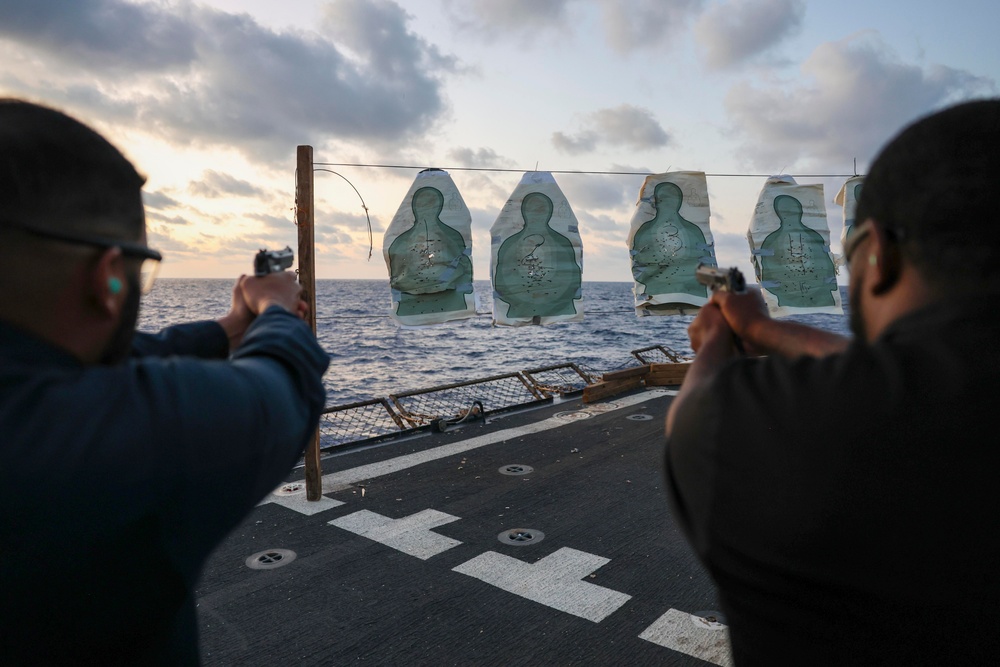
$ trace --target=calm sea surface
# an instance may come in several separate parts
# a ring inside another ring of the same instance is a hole
[[[636,317],[632,305],[631,282],[584,282],[584,322],[511,328],[491,326],[492,292],[488,281],[475,282],[481,316],[432,328],[400,328],[387,315],[390,303],[388,280],[321,280],[317,282],[317,337],[332,359],[325,380],[330,406],[402,392],[571,361],[590,371],[608,371],[631,364],[630,350],[661,344],[683,354],[691,354],[686,329],[693,316]],[[233,280],[160,279],[141,305],[139,330],[154,331],[172,324],[219,317],[228,311]],[[847,316],[817,315],[793,319],[846,335]],[[846,304],[846,288],[840,288]]]

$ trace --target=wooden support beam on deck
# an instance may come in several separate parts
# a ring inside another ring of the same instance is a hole
[[[688,370],[692,362],[685,363],[657,363],[636,367],[628,368],[603,374],[601,381],[584,387],[582,400],[585,404],[608,398],[644,386],[650,387],[657,386],[678,386],[682,384]]]
[[[654,363],[649,366],[649,372],[645,379],[646,386],[674,386],[681,385],[692,362],[684,363],[664,363],[658,364]]]
[[[642,366],[632,367],[621,370],[604,373],[601,378],[603,382],[618,381],[636,377],[643,377],[650,372],[650,365],[644,365]]]
[[[313,149],[307,145],[299,145],[297,149],[295,192],[296,223],[298,230],[298,278],[309,306],[308,323],[315,335],[316,330],[315,256],[314,249],[314,194]],[[304,459],[307,500],[317,501],[322,498],[322,474],[320,462],[319,433],[318,428],[306,448]]]
[[[584,388],[582,399],[583,403],[590,403],[617,395],[643,386],[643,376],[636,376],[627,379],[605,382],[601,382],[590,385]]]

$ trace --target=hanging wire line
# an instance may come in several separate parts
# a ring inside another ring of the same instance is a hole
[[[344,167],[421,170],[429,168],[425,166],[381,164],[314,162],[314,165]],[[654,172],[618,171],[558,170],[546,170],[550,173],[557,174],[601,175],[645,176],[651,176]],[[447,171],[467,171],[525,173],[525,169],[474,167],[437,167]],[[768,178],[776,174],[722,173],[706,173],[706,177],[733,177]],[[793,175],[802,178],[847,178],[858,175],[855,167],[855,174],[797,174]],[[318,171],[326,171],[322,169],[314,169]]]
[[[362,319],[387,318],[391,316],[389,313],[375,313],[363,315],[335,315],[331,316],[317,317],[317,321],[348,319]],[[633,308],[602,311],[595,311],[585,310],[583,315],[603,315],[626,314],[635,313]],[[489,311],[482,312],[476,311],[475,317],[492,317],[493,313]]]
[[[359,197],[366,216],[369,240],[369,262],[373,254],[373,230],[368,208],[361,194],[351,181],[341,174],[325,167],[347,167],[389,169],[424,170],[429,167],[417,165],[401,165],[366,163],[349,163],[313,162],[313,171],[332,173],[347,182]],[[548,170],[554,174],[645,176],[653,175],[653,172],[622,171],[558,170]],[[447,171],[468,171],[506,173],[525,173],[524,169],[477,167],[443,167]],[[768,178],[774,174],[727,173],[706,173],[705,177],[754,178]],[[800,178],[847,178],[858,176],[856,158],[854,159],[854,174],[795,174]],[[535,172],[539,168],[536,161]],[[296,171],[296,189],[298,175]]]
[[[338,176],[348,183],[356,193],[360,200],[366,216],[368,228],[369,242],[370,244],[368,260],[370,261],[373,253],[373,238],[372,225],[369,214],[369,210],[357,188],[345,177],[341,174],[332,170],[323,168],[316,168],[315,165],[320,164],[331,166],[338,166],[336,165],[327,165],[327,163],[314,163],[314,167],[313,171],[320,171],[330,173]]]

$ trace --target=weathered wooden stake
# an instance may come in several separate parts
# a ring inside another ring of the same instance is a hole
[[[298,274],[309,308],[308,322],[315,335],[316,329],[315,255],[314,250],[314,198],[313,147],[306,145],[299,145],[297,151],[295,206],[298,231]],[[322,497],[322,472],[320,462],[319,433],[318,428],[305,451],[305,470],[306,492],[308,501],[319,501]]]

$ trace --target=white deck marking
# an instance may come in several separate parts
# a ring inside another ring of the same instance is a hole
[[[642,633],[639,637],[656,644],[724,667],[732,667],[733,663],[728,635],[727,625],[707,621],[697,616],[674,609],[670,609]]]
[[[491,551],[480,555],[454,568],[453,571],[471,576],[509,592],[556,609],[598,623],[625,604],[632,596],[580,580],[608,562],[609,559],[564,547],[532,564]]]
[[[323,491],[328,492],[337,490],[346,484],[351,484],[404,470],[408,468],[486,446],[567,425],[573,422],[551,417],[544,420],[517,427],[475,437],[455,443],[354,468],[323,475]],[[668,395],[676,395],[676,390],[645,391],[644,393],[614,399],[614,403],[621,409]],[[580,411],[587,412],[588,407],[584,406]],[[595,411],[607,412],[595,406]]]
[[[283,506],[305,515],[312,515],[345,504],[344,502],[333,499],[323,496],[316,501],[309,501],[304,494],[297,496],[287,496],[283,497],[271,495],[260,503],[263,504],[269,502]]]
[[[316,501],[311,501],[307,500],[304,485],[301,493],[287,494],[270,494],[257,504],[258,506],[271,503],[277,504],[302,514],[310,516],[334,507],[337,507],[345,504],[345,502],[322,496]]]
[[[429,529],[459,520],[459,518],[433,509],[427,509],[410,516],[395,520],[367,510],[361,510],[327,523],[339,527],[421,559],[426,560],[453,547],[460,545],[460,541],[433,532]]]

